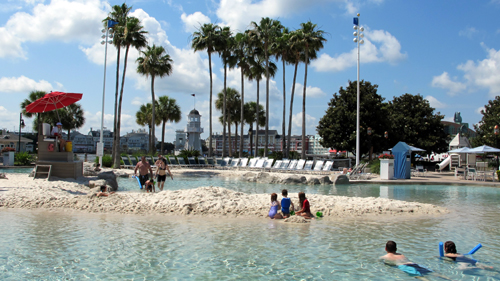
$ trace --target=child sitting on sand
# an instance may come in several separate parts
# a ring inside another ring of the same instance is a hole
[[[296,215],[298,215],[302,216],[307,219],[310,219],[314,217],[311,212],[310,210],[310,206],[309,202],[306,197],[304,192],[299,192],[298,195],[301,208],[301,210],[296,212]]]
[[[111,192],[107,193],[107,187],[106,185],[102,185],[100,188],[100,192],[99,192],[95,195],[98,197],[104,197],[102,196],[106,197],[110,195],[111,194],[115,193],[116,192]]]
[[[288,195],[288,193],[286,189],[283,189],[282,191],[282,195],[283,197],[281,201],[281,209],[283,216],[283,218],[287,218],[290,217],[290,205],[292,208],[293,211],[294,209],[294,205],[291,201],[291,199],[287,197]]]
[[[155,187],[154,182],[155,184],[154,180],[150,179],[152,180],[147,180],[145,184],[146,193],[147,192],[155,192]]]
[[[283,217],[278,211],[280,208],[280,204],[277,200],[277,195],[276,193],[272,193],[271,196],[271,200],[270,209],[268,215],[270,218],[271,219],[282,219]]]
[[[453,260],[454,261],[456,261],[459,265],[458,269],[461,270],[476,268],[485,269],[493,269],[493,267],[487,266],[483,264],[478,263],[476,260],[466,257],[463,255],[457,252],[455,244],[453,241],[446,241],[444,245],[444,250],[445,254],[444,256]]]

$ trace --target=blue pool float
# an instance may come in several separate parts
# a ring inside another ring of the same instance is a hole
[[[140,189],[142,189],[143,188],[140,181],[139,177],[135,176],[132,177],[135,178],[137,181]]]
[[[476,246],[468,253],[465,255],[472,255],[479,250],[482,246],[483,245],[479,244]]]
[[[474,247],[469,253],[463,255],[472,255],[478,251],[482,246],[480,243]],[[443,242],[439,242],[439,253],[440,257],[444,257],[444,246]]]

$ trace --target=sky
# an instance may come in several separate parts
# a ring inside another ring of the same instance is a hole
[[[167,124],[165,138],[167,142],[175,140],[175,130],[186,128],[188,114],[194,107],[202,114],[203,139],[208,138],[209,126],[209,80],[208,57],[206,52],[194,52],[190,47],[193,32],[202,24],[210,22],[229,27],[235,32],[242,32],[249,28],[252,21],[259,22],[263,16],[276,19],[291,30],[299,29],[301,23],[311,21],[324,31],[327,40],[308,70],[306,106],[306,134],[316,134],[316,126],[325,113],[330,99],[340,88],[357,79],[357,47],[353,40],[353,17],[360,13],[360,25],[364,27],[365,42],[360,49],[360,78],[378,86],[378,93],[387,101],[406,93],[422,95],[448,121],[452,121],[455,112],[460,112],[464,122],[474,125],[483,118],[480,112],[488,102],[500,94],[500,25],[497,17],[500,10],[500,0],[411,1],[381,0],[361,0],[357,1],[335,0],[126,0],[127,5],[132,6],[131,15],[140,19],[146,31],[149,44],[163,45],[174,62],[171,76],[155,79],[156,97],[166,95],[177,100],[182,112],[181,122]],[[81,104],[85,112],[86,123],[79,131],[86,134],[91,128],[100,130],[101,122],[104,75],[105,47],[100,44],[102,23],[113,5],[121,5],[125,1],[79,0],[0,0],[0,128],[17,131],[19,126],[20,103],[34,90],[84,93]],[[122,115],[122,134],[141,128],[135,121],[135,114],[141,105],[151,101],[150,79],[136,73],[138,51],[130,50],[125,82]],[[112,129],[116,67],[116,48],[108,45],[104,115],[104,126]],[[283,98],[283,78],[280,60],[278,73],[270,82],[270,128],[281,133]],[[293,111],[292,134],[300,134],[302,121],[302,91],[304,83],[304,64],[298,70]],[[214,76],[214,96],[223,89],[223,65],[216,54],[212,60]],[[292,88],[293,66],[287,66],[285,75],[287,100],[286,111],[287,129],[288,123],[290,93]],[[241,86],[239,69],[228,71],[228,85],[240,91]],[[245,102],[256,100],[256,88],[255,82],[245,81]],[[213,132],[222,132],[222,125],[217,121],[221,113],[213,108]],[[265,105],[265,79],[260,86],[260,102]],[[32,129],[32,120],[24,117],[28,130]],[[156,136],[160,139],[161,127],[157,127]]]

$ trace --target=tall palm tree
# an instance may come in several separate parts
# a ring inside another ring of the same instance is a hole
[[[136,123],[141,126],[147,126],[148,128],[148,133],[150,141],[152,137],[151,133],[152,123],[152,103],[149,103],[141,105],[139,111],[136,112]],[[161,120],[160,118],[156,118],[157,122],[156,120],[154,125],[160,125],[162,121]]]
[[[264,126],[265,124],[265,113],[264,108],[261,104],[257,106],[257,103],[252,101],[244,104],[244,118],[241,124],[242,128],[243,127],[245,123],[249,125],[249,134],[250,144],[249,156],[253,155],[253,140],[252,136],[253,132],[253,124],[254,122],[259,125]],[[258,106],[258,114],[259,118],[257,123],[257,116],[256,112]]]
[[[20,106],[22,111],[23,115],[29,118],[32,118],[34,114],[32,113],[26,112],[26,106],[27,106],[33,102],[41,98],[47,94],[45,91],[31,91],[28,96],[28,98],[21,102]],[[37,131],[40,135],[42,132],[41,127],[44,120],[48,113],[38,113],[37,112],[36,117],[33,121],[33,128],[37,128]]]
[[[288,158],[287,149],[286,134],[285,129],[286,131],[286,92],[285,69],[286,69],[285,65],[290,63],[290,59],[293,55],[293,53],[289,43],[290,37],[290,32],[288,28],[284,27],[279,37],[275,41],[272,45],[272,51],[275,55],[276,59],[281,59],[282,63],[283,73],[283,102],[282,137],[282,145],[283,143],[282,150],[284,155]]]
[[[155,76],[162,77],[171,75],[173,67],[173,61],[162,46],[156,46],[154,43],[153,46],[147,46],[146,50],[141,52],[142,55],[136,60],[138,64],[137,72],[146,76],[146,77],[151,76],[151,91],[152,101],[155,101],[154,86]],[[155,134],[155,125],[152,128],[152,138],[150,141],[150,151],[153,155],[155,150],[154,144]],[[155,122],[155,103],[152,103],[152,124],[156,123]]]
[[[119,23],[113,27],[114,33],[113,41],[113,45],[117,48],[117,62],[116,75],[115,98],[114,111],[113,134],[114,132],[113,139],[112,159],[115,159],[115,155],[117,150],[117,145],[116,141],[117,133],[116,125],[117,127],[118,109],[119,87],[119,76],[120,58],[121,52],[124,27],[128,18],[128,14],[132,8],[127,6],[125,2],[121,5],[114,5],[112,9],[107,18],[102,21],[105,23],[105,28],[107,28],[107,21],[112,20]]]
[[[215,103],[216,109],[218,109],[225,113],[220,118],[221,123],[225,126],[224,123],[228,123],[229,147],[229,156],[232,157],[232,145],[231,124],[234,123],[236,124],[239,123],[240,117],[236,115],[239,113],[241,102],[240,95],[236,89],[230,87],[223,91],[218,93],[218,98]]]
[[[260,44],[264,51],[265,62],[266,78],[266,112],[265,143],[265,147],[264,156],[268,156],[268,148],[269,140],[268,136],[269,122],[269,83],[270,73],[269,64],[270,48],[272,43],[278,38],[281,31],[283,27],[279,21],[271,19],[267,17],[266,18],[262,18],[259,24],[255,22],[251,22],[251,26],[253,26],[254,32],[258,38],[260,42]]]
[[[70,133],[72,129],[76,129],[80,128],[84,125],[85,121],[84,112],[80,104],[76,103],[57,110],[59,111],[60,120],[63,129],[68,131],[68,139],[70,139]],[[58,115],[52,110],[52,118],[54,123],[59,121]]]
[[[219,30],[220,28],[217,24],[207,23],[200,26],[197,31],[193,33],[192,38],[191,46],[194,51],[202,51],[206,50],[208,54],[209,62],[210,86],[210,92],[209,125],[209,157],[213,156],[212,155],[212,103],[212,89],[213,87],[211,53],[215,52],[215,48],[219,41]]]
[[[248,74],[250,70],[250,66],[249,41],[248,30],[243,33],[237,33],[235,37],[236,43],[234,50],[236,56],[238,61],[237,64],[240,70],[241,76],[241,99],[240,120],[244,120],[244,77]],[[239,158],[243,158],[244,130],[243,122],[242,122],[240,138]]]
[[[129,17],[124,28],[122,38],[122,44],[125,48],[124,66],[122,75],[121,86],[118,104],[117,116],[117,121],[115,137],[115,143],[112,148],[115,149],[114,167],[120,167],[120,137],[121,115],[121,108],[123,96],[124,87],[128,56],[129,50],[131,46],[138,50],[147,46],[147,40],[145,35],[148,31],[143,30],[140,20],[134,17]]]
[[[302,36],[301,44],[304,48],[305,60],[305,69],[303,91],[302,119],[302,153],[301,158],[306,159],[305,141],[306,135],[306,129],[305,125],[306,115],[305,111],[306,97],[307,78],[308,72],[308,66],[310,59],[309,53],[314,51],[314,54],[318,51],[323,48],[323,42],[326,42],[326,40],[323,36],[325,32],[317,28],[317,24],[313,24],[310,20],[306,23],[301,23],[301,27],[300,31],[303,35]],[[312,55],[316,58],[316,54]]]
[[[226,137],[226,126],[227,122],[226,117],[227,117],[226,110],[226,100],[227,92],[226,94],[227,84],[227,71],[228,67],[232,68],[236,65],[237,59],[233,54],[233,49],[235,45],[235,40],[229,27],[225,27],[220,30],[220,40],[218,45],[216,48],[222,60],[224,67],[224,89],[223,91],[224,95],[222,112],[224,121],[223,122],[223,140],[222,157],[225,157]],[[232,156],[232,143],[229,139],[229,156],[233,157]]]
[[[161,153],[164,153],[165,124],[170,121],[177,123],[181,120],[181,111],[180,107],[176,102],[176,100],[167,96],[160,96],[158,100],[158,107],[157,114],[158,118],[162,120],[162,134]]]

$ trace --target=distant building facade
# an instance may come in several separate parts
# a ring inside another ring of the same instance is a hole
[[[441,121],[444,126],[444,130],[446,134],[450,136],[450,139],[452,139],[459,133],[468,137],[469,138],[473,138],[477,135],[475,131],[469,128],[469,124],[468,123],[464,123],[462,122],[462,118],[459,111],[454,114],[454,122],[445,121]]]
[[[148,150],[149,145],[149,135],[145,129],[140,129],[135,131],[135,130],[120,137],[120,150],[124,152],[129,152],[143,150]],[[91,129],[88,134],[84,135],[76,131],[71,131],[71,139],[73,143],[73,151],[81,153],[96,153],[97,143],[100,143],[100,130],[93,130]],[[104,152],[110,153],[113,146],[113,134],[110,130],[104,129],[103,132]],[[155,139],[155,145],[157,142]]]

